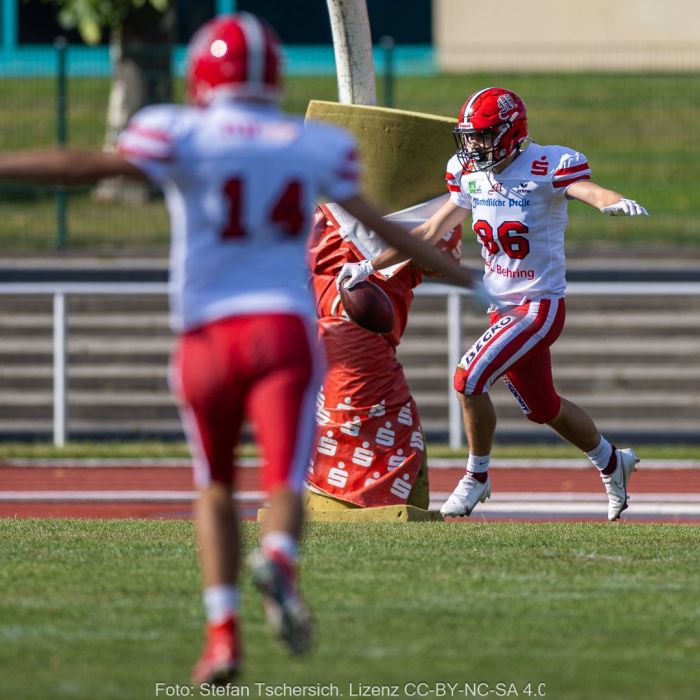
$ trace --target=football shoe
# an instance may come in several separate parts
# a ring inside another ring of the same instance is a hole
[[[459,482],[450,496],[440,509],[441,514],[446,517],[465,516],[469,516],[475,507],[480,502],[484,502],[491,496],[491,487],[490,478],[483,483],[474,478],[471,474],[467,473]]]
[[[608,520],[613,521],[617,520],[622,512],[628,507],[627,502],[628,498],[627,487],[631,473],[636,471],[636,464],[640,461],[633,450],[629,449],[616,449],[617,466],[611,474],[606,475],[601,473],[601,477],[604,484],[608,497]]]
[[[302,655],[310,650],[312,639],[312,620],[308,609],[298,590],[296,581],[297,575],[295,563],[282,553],[277,551],[267,552],[257,548],[251,554],[248,561],[252,574],[253,583],[261,594],[266,618],[270,627],[293,654]]]
[[[233,618],[229,618],[219,624],[207,624],[205,648],[193,671],[192,677],[193,681],[199,684],[207,684],[221,686],[225,686],[235,679],[240,670],[240,648],[237,631],[237,621]]]

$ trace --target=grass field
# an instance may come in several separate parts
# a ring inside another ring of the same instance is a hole
[[[317,525],[307,529],[303,582],[318,624],[318,647],[308,660],[290,660],[264,628],[258,599],[247,583],[242,587],[246,671],[241,681],[253,698],[263,696],[255,682],[299,684],[333,683],[349,698],[349,684],[399,684],[399,697],[407,697],[405,683],[458,683],[464,698],[464,684],[486,683],[497,698],[497,682],[518,690],[502,697],[527,697],[526,688],[552,699],[679,700],[697,698],[700,611],[697,594],[699,529],[682,526],[563,524],[415,524],[407,525]],[[156,697],[156,683],[179,684],[189,695],[189,671],[200,647],[202,614],[191,522],[137,521],[4,520],[0,522],[0,658],[3,698],[18,700],[65,698],[137,700]],[[256,525],[244,528],[248,543],[255,537]]]
[[[574,242],[609,241],[659,242],[669,246],[698,244],[699,239],[700,193],[695,185],[700,159],[700,142],[692,138],[700,112],[700,82],[694,74],[566,74],[527,75],[509,74],[483,74],[400,77],[396,83],[395,107],[453,117],[468,94],[484,85],[501,84],[520,92],[528,105],[531,134],[537,141],[574,146],[586,154],[592,165],[594,179],[643,202],[653,216],[643,220],[609,219],[581,205],[572,207],[568,238]],[[160,201],[143,206],[122,207],[98,204],[84,191],[72,196],[69,211],[70,247],[110,254],[123,250],[164,253],[167,239],[166,216]],[[4,107],[0,116],[0,149],[54,144],[56,130],[52,79],[3,79],[0,89]],[[0,243],[6,251],[50,250],[55,242],[55,207],[52,189],[38,190],[38,198],[17,198],[17,190],[0,189],[6,215],[0,223]],[[101,146],[108,85],[105,79],[75,78],[69,84],[69,142],[75,146]],[[285,109],[302,114],[310,98],[335,100],[338,94],[334,77],[291,78],[287,83]],[[444,164],[436,162],[436,172],[441,173]]]

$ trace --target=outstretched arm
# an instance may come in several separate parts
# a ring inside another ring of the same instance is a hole
[[[432,246],[439,242],[444,235],[464,220],[468,211],[449,200],[424,223],[409,231],[403,230],[403,239],[414,237],[425,241]],[[399,250],[395,247],[387,249],[371,260],[366,260],[359,263],[349,263],[345,265],[338,278],[338,284],[342,283],[343,279],[347,278],[346,286],[350,287],[366,278],[376,271],[396,264],[413,257],[404,250]],[[420,264],[421,260],[415,260]],[[449,263],[454,265],[453,260]]]
[[[467,210],[459,208],[461,212],[459,220],[450,226],[446,224],[458,215],[454,211],[451,217],[447,215],[441,225],[430,224],[448,205],[443,206],[426,224],[419,226],[410,233],[397,225],[384,219],[379,211],[364,196],[358,195],[337,203],[369,229],[374,231],[390,245],[394,247],[399,256],[396,262],[412,257],[419,265],[444,275],[447,281],[460,286],[473,287],[479,276],[463,267],[456,267],[430,243],[434,236],[438,239],[438,233],[443,225],[442,234],[464,219]],[[393,262],[384,263],[380,261],[382,267]],[[427,242],[420,239],[427,236]],[[381,254],[375,261],[385,255]]]
[[[603,213],[611,215],[626,215],[630,216],[641,215],[648,215],[647,210],[636,202],[612,190],[602,187],[591,181],[580,181],[569,186],[566,192],[566,197],[578,200],[598,209]]]
[[[52,184],[86,184],[110,177],[123,176],[133,179],[146,181],[147,177],[143,172],[120,155],[96,150],[61,149],[45,149],[0,153],[0,179],[9,179]]]
[[[463,222],[468,214],[468,210],[458,206],[452,200],[448,199],[443,206],[424,223],[412,229],[409,233],[434,245],[439,242],[446,233]],[[377,270],[402,262],[411,257],[392,248],[384,251],[372,260],[372,266]]]

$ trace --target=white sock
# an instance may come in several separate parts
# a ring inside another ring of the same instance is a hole
[[[601,440],[598,446],[590,452],[586,453],[590,461],[601,471],[607,467],[611,458],[613,449],[611,444],[605,437],[601,436]]]
[[[298,557],[298,543],[294,537],[288,533],[280,531],[275,531],[265,534],[262,538],[261,543],[263,551],[268,551],[272,550],[281,552],[295,563]]]
[[[488,472],[490,463],[491,455],[479,456],[473,455],[470,453],[468,457],[466,471],[474,473],[484,473]]]
[[[225,585],[207,586],[203,592],[203,599],[208,622],[215,624],[221,623],[228,618],[237,615],[239,604],[239,595],[237,586]]]

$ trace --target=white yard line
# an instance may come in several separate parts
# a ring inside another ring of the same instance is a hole
[[[484,504],[480,504],[471,517],[470,521],[478,521],[480,514],[487,515],[513,514],[522,517],[544,514],[549,516],[562,515],[594,515],[605,516],[606,510],[604,503],[596,502],[577,502],[535,503],[527,501],[495,502],[489,501]],[[700,503],[669,503],[665,502],[641,503],[630,500],[630,509],[625,512],[631,516],[700,516]],[[444,501],[431,501],[430,510],[438,510]]]
[[[0,460],[0,467],[65,468],[97,468],[104,467],[115,468],[158,467],[191,468],[190,460],[161,458],[97,459],[93,458],[57,459],[48,458],[44,459],[37,458],[23,459],[14,458]],[[591,465],[584,459],[527,459],[509,458],[492,460],[491,467],[497,469],[503,468],[514,469],[592,469]],[[700,469],[700,460],[677,459],[661,459],[649,460],[643,459],[639,467],[646,470],[680,469],[687,470]],[[430,470],[460,469],[465,467],[465,460],[460,458],[430,458],[429,463]],[[256,458],[244,458],[237,461],[237,466],[244,468],[258,468],[261,462]]]
[[[580,459],[533,459],[506,458],[492,460],[489,468],[528,469],[574,469],[589,470],[594,467],[584,458]],[[681,469],[700,469],[700,460],[674,459],[657,459],[651,460],[641,459],[640,468],[646,470]],[[431,470],[462,468],[466,467],[466,460],[451,458],[431,458],[428,463]]]
[[[486,504],[500,503],[567,503],[584,502],[607,503],[607,495],[603,492],[499,492],[493,494]],[[683,493],[636,493],[632,492],[629,497],[630,504],[643,502],[652,503],[662,502],[677,503],[700,504],[700,493],[687,494]],[[450,492],[431,492],[431,500],[443,502],[449,497]]]
[[[120,502],[193,502],[197,494],[193,491],[149,491],[135,490],[113,491],[4,491],[0,492],[0,502],[26,503],[33,502],[86,502],[97,503]],[[261,491],[242,491],[235,494],[235,500],[246,502],[258,502],[266,499],[266,494]]]

